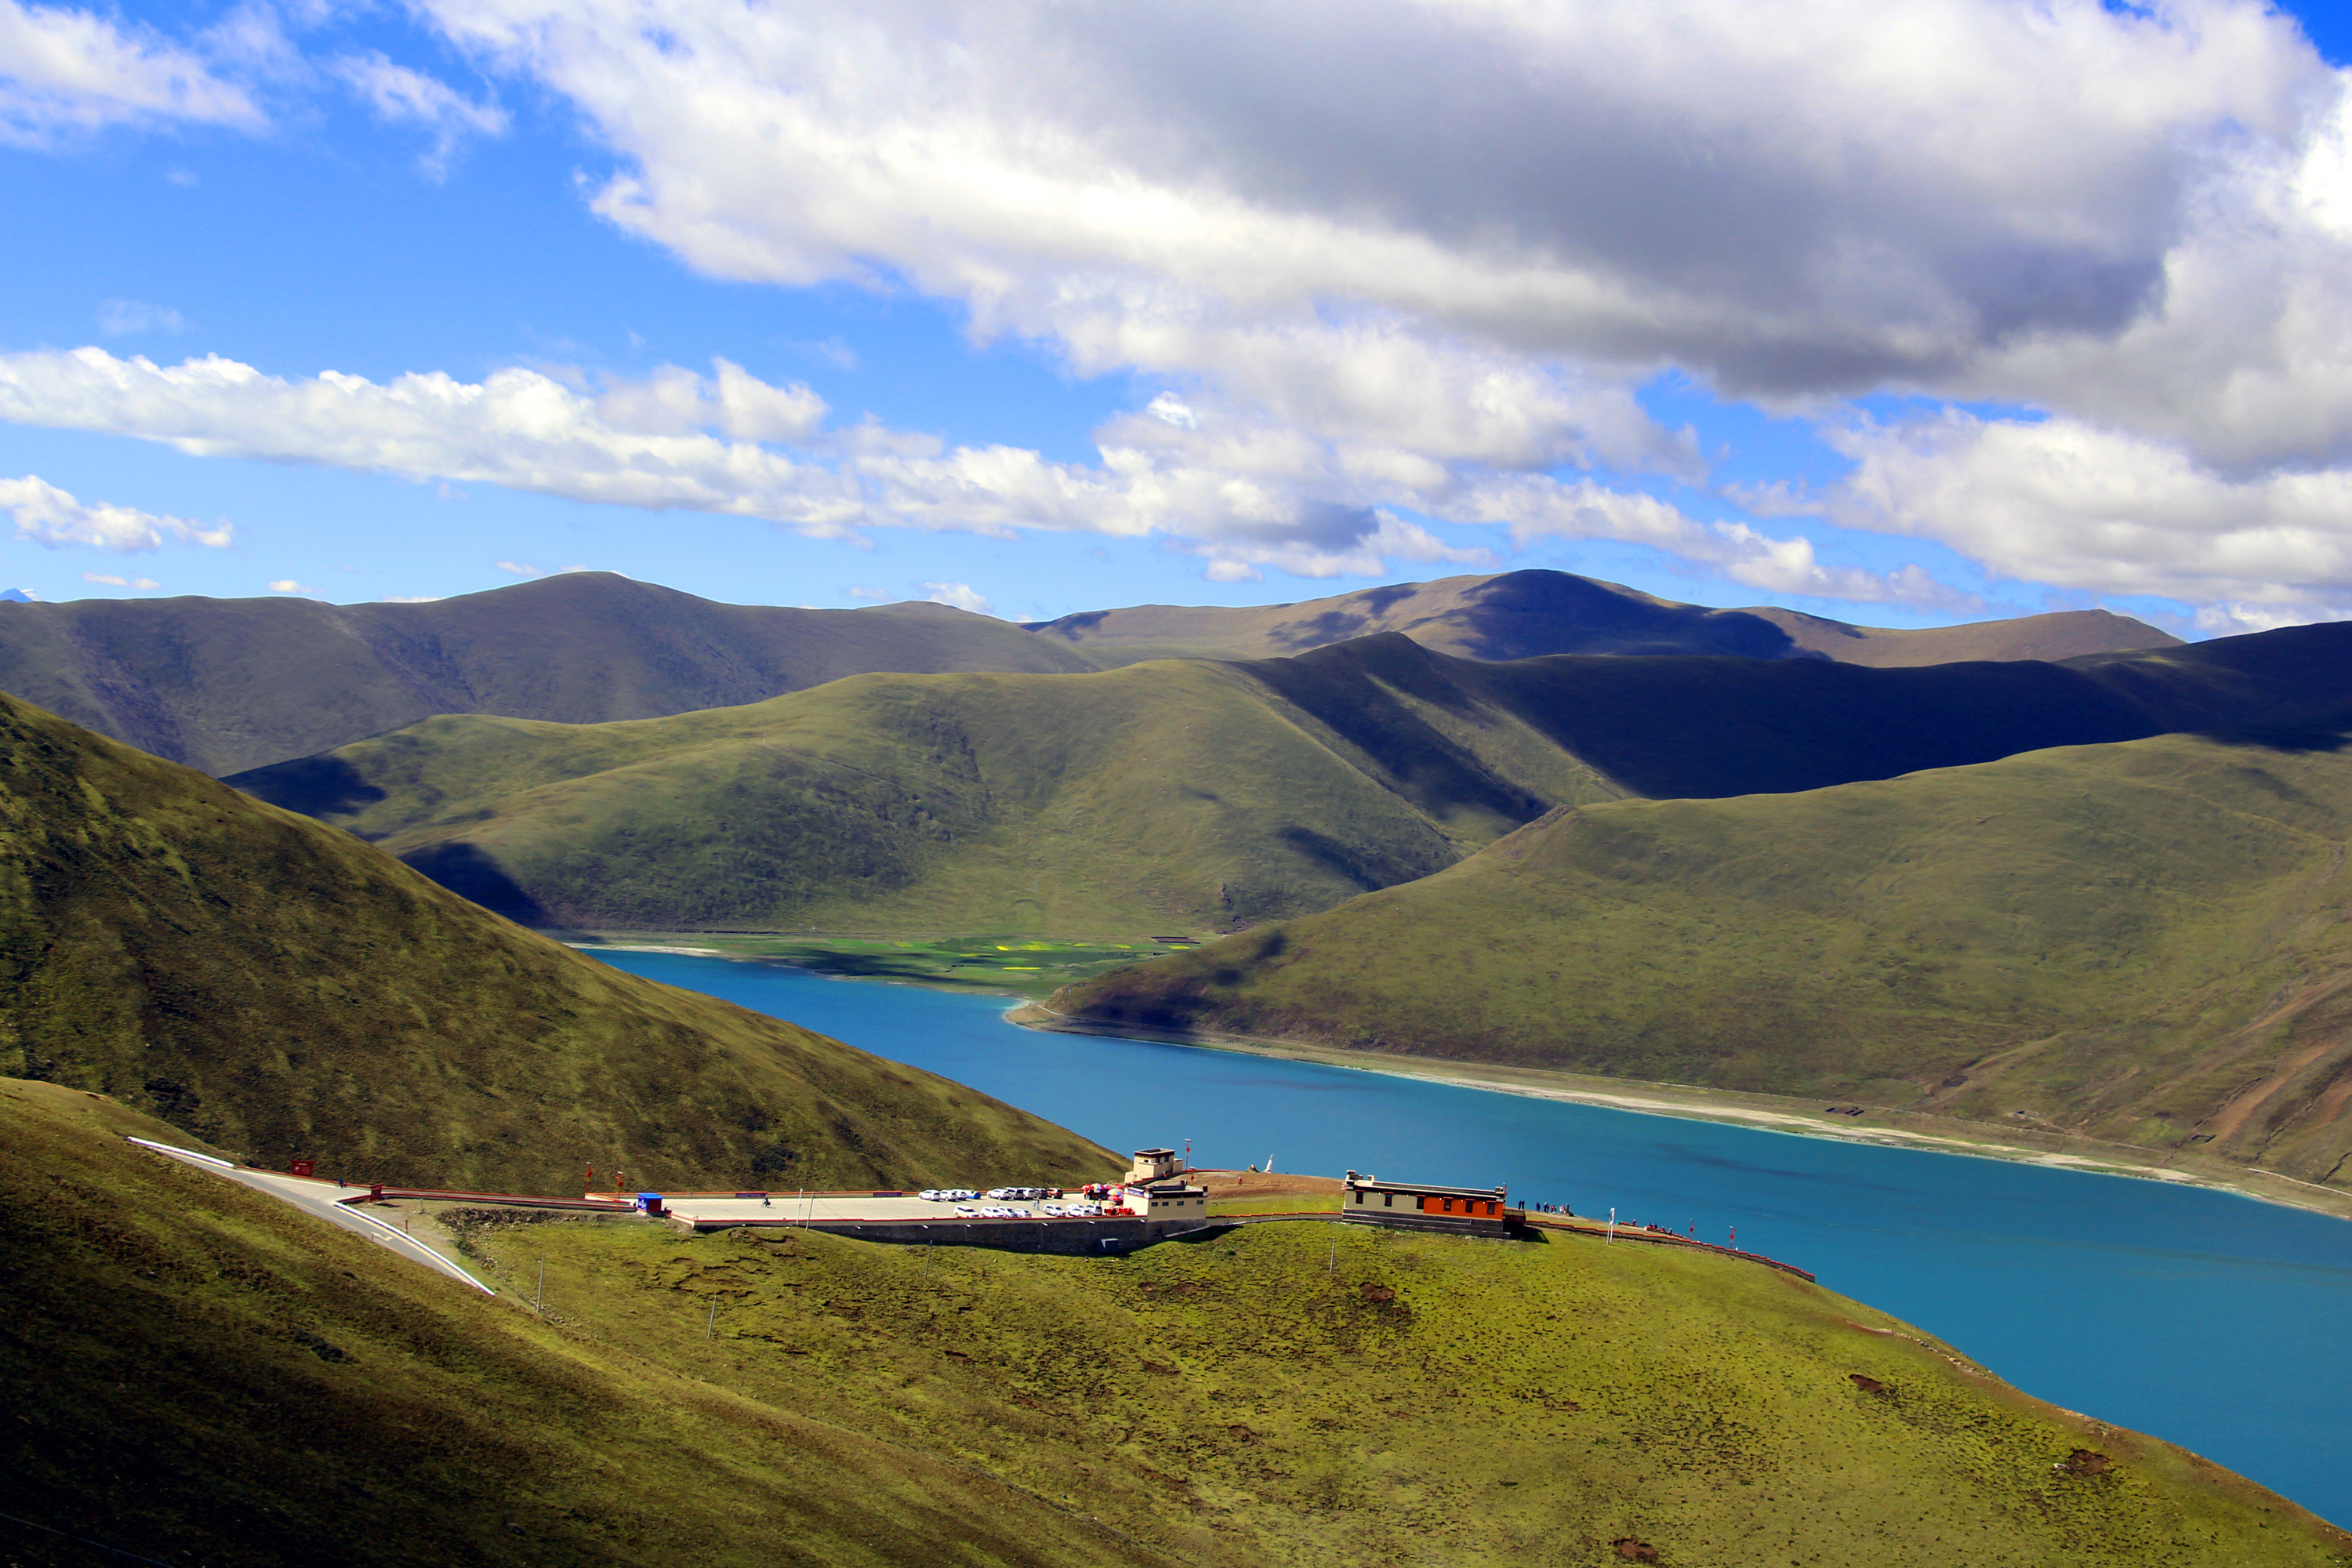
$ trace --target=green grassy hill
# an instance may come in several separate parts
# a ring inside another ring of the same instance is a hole
[[[255,1568],[298,1564],[1119,1564],[1243,1568],[1391,1564],[1882,1568],[1886,1563],[2318,1568],[2345,1562],[2352,1541],[2279,1497],[2166,1444],[2037,1403],[1885,1315],[1789,1276],[1720,1258],[1572,1238],[1514,1245],[1280,1224],[1107,1260],[878,1247],[815,1235],[681,1237],[646,1223],[563,1222],[470,1230],[474,1263],[507,1293],[488,1299],[237,1186],[130,1149],[93,1114],[0,1083],[0,1375],[12,1397],[0,1434],[0,1513],[127,1552]],[[82,1564],[104,1556],[4,1522],[15,1563]],[[547,1316],[529,1310],[544,1264]]]
[[[1448,658],[1388,633],[1279,660],[1160,661],[1082,676],[866,676],[740,708],[594,727],[446,717],[230,782],[373,840],[455,889],[530,924],[589,929],[1105,933],[1218,929],[1299,915],[1435,872],[1553,808],[1629,795],[1682,798],[1803,790],[2060,745],[2268,720],[2352,698],[2352,627],[2318,626],[2062,664],[1979,662],[1885,670],[1811,659],[1565,657],[1498,663]]]
[[[667,1186],[859,1186],[1099,1174],[1110,1156],[1072,1134],[960,1086],[745,1010],[624,974],[480,910],[353,838],[0,696],[0,1073],[104,1091],[266,1165],[310,1156],[324,1174],[527,1192],[571,1189],[587,1163]]]
[[[1561,654],[1719,655],[1769,658],[1811,657],[1876,666],[1907,666],[1978,659],[2062,659],[2106,651],[2178,646],[2178,639],[2135,620],[2103,611],[2076,611],[1916,631],[1868,627],[1771,608],[1723,610],[1674,603],[1622,585],[1553,571],[1530,571],[1389,585],[1300,604],[1244,607],[1150,605],[1077,613],[1029,628],[1111,664],[1169,657],[1280,658],[1381,632],[1398,632],[1438,652],[1489,661]]]
[[[1557,812],[1441,875],[1072,987],[1051,1005],[1102,1025],[1221,1032],[1423,1056],[1914,1107],[2014,1125],[2017,1119],[2157,1149],[2188,1146],[2310,1181],[2342,1184],[2352,1147],[2352,938],[2346,924],[2352,763],[2340,722],[2233,739],[2181,736],[2036,752],[1990,763],[1792,795],[1704,801],[1624,801]]]
[[[0,604],[0,689],[100,732],[208,772],[225,773],[313,753],[443,712],[486,713],[568,722],[640,718],[754,700],[869,670],[1071,670],[1096,668],[1085,655],[1003,622],[932,604],[828,611],[719,604],[605,573],[576,573],[431,603],[335,605],[299,598],[99,600],[58,604]]]

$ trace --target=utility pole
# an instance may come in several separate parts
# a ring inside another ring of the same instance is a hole
[[[1613,1244],[1614,1232],[1616,1222],[1616,1208],[1612,1205],[1611,1209],[1608,1224],[1607,1241]]]
[[[715,1298],[711,1304],[709,1318],[706,1328],[706,1342],[711,1341],[715,1334],[715,1317],[717,1302]]]
[[[534,1304],[534,1312],[543,1316],[543,1307],[545,1260],[544,1257],[540,1260],[538,1283]]]

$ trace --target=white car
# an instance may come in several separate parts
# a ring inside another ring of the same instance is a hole
[[[919,1195],[922,1201],[950,1203],[961,1203],[974,1200],[980,1195],[977,1192],[967,1189],[929,1189],[921,1192]]]
[[[1098,1217],[1103,1214],[1102,1205],[1089,1202],[1067,1205],[1062,1212],[1070,1217]]]
[[[969,1205],[959,1205],[954,1211],[957,1215],[966,1216],[979,1216],[982,1211]]]
[[[1064,1205],[1049,1202],[1043,1205],[1040,1212],[1045,1215],[1055,1217],[1064,1217],[1068,1212]]]

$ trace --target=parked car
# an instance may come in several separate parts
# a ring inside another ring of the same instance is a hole
[[[1045,1215],[1055,1217],[1064,1217],[1067,1212],[1062,1205],[1047,1202],[1042,1205],[1040,1212]]]
[[[977,1216],[981,1215],[982,1211],[976,1207],[967,1205],[959,1205],[954,1211],[957,1215],[966,1216]]]

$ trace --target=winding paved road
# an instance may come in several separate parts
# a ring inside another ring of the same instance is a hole
[[[337,1200],[354,1195],[352,1190],[327,1181],[242,1168],[205,1154],[142,1139],[131,1138],[132,1143],[236,1182],[362,1237],[411,1262],[418,1263],[492,1296],[498,1292],[457,1264],[382,1219]]]

